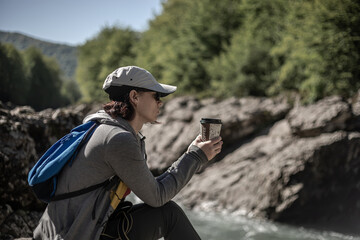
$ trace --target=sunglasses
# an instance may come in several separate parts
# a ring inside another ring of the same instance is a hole
[[[155,92],[155,94],[153,94],[154,99],[158,102],[159,102],[161,97],[160,94],[161,93]]]
[[[161,94],[157,92],[155,92],[151,90],[140,88],[136,88],[135,90],[139,92],[149,92],[154,93],[156,94],[152,94],[153,98],[158,102],[162,99],[159,98],[161,98]]]

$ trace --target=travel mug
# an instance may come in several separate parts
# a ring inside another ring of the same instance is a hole
[[[200,121],[200,132],[202,140],[202,141],[206,141],[214,138],[220,135],[221,127],[222,127],[222,123],[220,119],[206,118],[202,118]]]

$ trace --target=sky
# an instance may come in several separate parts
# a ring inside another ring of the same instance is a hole
[[[128,27],[136,31],[145,31],[148,27],[148,21],[152,19],[157,15],[161,13],[162,8],[161,3],[164,0],[0,0],[0,31],[17,32],[39,39],[52,42],[66,44],[75,46],[85,43],[85,41],[94,37],[106,26],[111,26]]]

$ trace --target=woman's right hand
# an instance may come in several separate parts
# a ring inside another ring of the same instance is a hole
[[[204,152],[207,157],[209,161],[214,158],[217,154],[221,152],[223,143],[222,139],[220,136],[210,140],[206,141],[202,141],[201,136],[202,135],[198,135],[191,145],[194,145],[198,147]]]

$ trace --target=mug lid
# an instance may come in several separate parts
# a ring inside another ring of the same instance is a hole
[[[221,119],[207,118],[202,118],[200,121],[200,123],[205,123],[218,124],[222,124]]]

